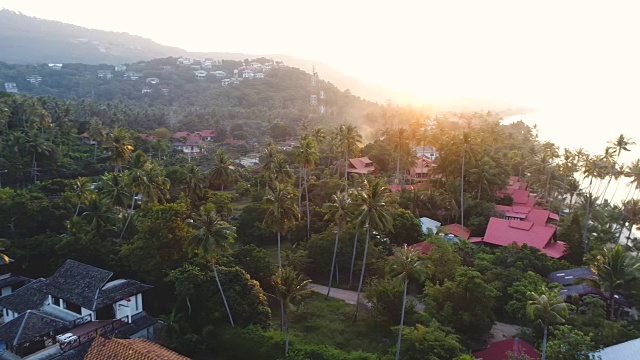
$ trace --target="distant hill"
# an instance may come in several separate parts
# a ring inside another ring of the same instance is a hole
[[[109,64],[133,63],[138,61],[167,57],[191,57],[201,59],[207,57],[215,59],[241,60],[262,57],[283,61],[290,66],[299,68],[308,72],[315,66],[321,77],[343,90],[348,88],[353,94],[372,101],[383,102],[388,99],[399,100],[392,92],[385,88],[364,83],[357,79],[345,75],[326,64],[285,55],[230,53],[223,52],[193,53],[180,48],[162,45],[148,39],[130,34],[91,29],[55,21],[42,19],[7,10],[0,10],[0,60],[8,63],[27,64],[58,63]]]

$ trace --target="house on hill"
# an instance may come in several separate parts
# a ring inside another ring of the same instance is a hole
[[[109,80],[112,79],[113,76],[111,71],[109,70],[98,70],[97,73],[97,77],[103,79]]]
[[[349,162],[347,164],[347,173],[364,174],[371,174],[375,173],[375,168],[373,162],[367,157],[357,158],[349,159]]]
[[[217,133],[217,131],[213,129],[204,129],[206,130],[201,130],[199,133],[201,139],[205,141],[211,141],[216,137]]]
[[[640,352],[640,338],[615,345],[607,347],[592,354],[592,359],[605,360],[637,359]]]
[[[525,244],[538,249],[543,253],[552,258],[559,258],[563,256],[565,252],[565,243],[555,239],[556,227],[550,224],[541,225],[533,222],[521,220],[511,220],[496,218],[494,217],[489,220],[485,236],[481,238],[470,238],[472,243],[494,246],[507,246],[515,243],[519,246]]]
[[[517,358],[519,359],[525,357],[532,360],[536,360],[540,358],[540,355],[536,348],[523,340],[516,338],[512,338],[492,343],[485,350],[472,353],[473,357],[478,360],[508,360]]]
[[[75,351],[79,351],[99,334],[108,336],[116,334],[121,337],[149,338],[154,334],[153,325],[157,322],[143,310],[142,293],[152,287],[134,280],[124,279],[111,279],[114,273],[72,260],[67,260],[51,277],[34,280],[11,294],[0,298],[5,323],[0,326],[0,343],[16,358],[22,358],[39,351],[38,359],[51,359]]]
[[[42,80],[42,77],[38,75],[34,74],[33,75],[27,76],[26,79],[29,83],[37,87]]]
[[[4,84],[4,88],[7,93],[18,93],[18,88],[16,83],[12,82],[5,82]]]
[[[459,224],[449,224],[447,225],[446,225],[441,228],[443,232],[448,235],[453,235],[458,238],[467,240],[468,239],[469,239],[471,234],[471,230]]]
[[[147,83],[154,84],[154,85],[159,83],[161,81],[156,77],[149,77],[151,78],[147,78],[146,81]]]
[[[428,159],[433,161],[434,160],[438,157],[438,153],[436,149],[434,147],[430,146],[417,146],[419,147],[415,147],[415,152],[417,156],[421,158],[424,157]]]
[[[414,181],[424,181],[428,179],[429,173],[434,165],[432,160],[425,156],[421,156],[416,160],[414,164],[409,170],[409,178]]]
[[[48,67],[53,70],[61,70],[63,66],[63,64],[55,64],[52,63],[48,64]]]
[[[198,71],[194,71],[194,73],[196,77],[196,79],[201,80],[205,79],[207,74],[207,71],[201,70],[196,70]]]
[[[255,76],[254,75],[253,71],[247,69],[242,72],[242,76],[243,78],[247,78],[251,79]]]
[[[127,68],[126,65],[118,64],[120,65],[115,65],[114,70],[117,72],[122,72],[126,71]]]
[[[529,207],[530,206],[514,206],[496,205],[495,209],[504,214],[504,219],[509,220],[522,220],[532,222],[535,224],[540,225],[552,224],[554,222],[559,220],[559,215],[547,210]]]

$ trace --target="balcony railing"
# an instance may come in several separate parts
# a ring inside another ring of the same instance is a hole
[[[75,337],[74,340],[59,344],[61,349],[61,350],[66,352],[75,348],[79,346],[84,343],[91,341],[98,336],[103,335],[109,335],[121,328],[128,325],[128,317],[126,316],[119,319],[114,320],[106,324],[94,329],[88,331]]]

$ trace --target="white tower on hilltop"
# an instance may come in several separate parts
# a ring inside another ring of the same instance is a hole
[[[325,94],[324,90],[321,89],[317,72],[315,70],[315,65],[312,71],[312,88],[310,98],[311,112],[312,114],[316,113],[322,115],[325,113],[325,103],[324,105]]]

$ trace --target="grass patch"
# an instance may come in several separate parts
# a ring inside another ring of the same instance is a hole
[[[307,344],[324,345],[329,345],[344,351],[363,351],[371,353],[386,354],[393,345],[393,334],[390,329],[383,326],[377,326],[371,321],[369,313],[365,310],[361,310],[358,321],[353,324],[353,318],[355,307],[340,300],[331,298],[327,299],[321,294],[314,293],[309,295],[302,304],[291,316],[290,333]]]

